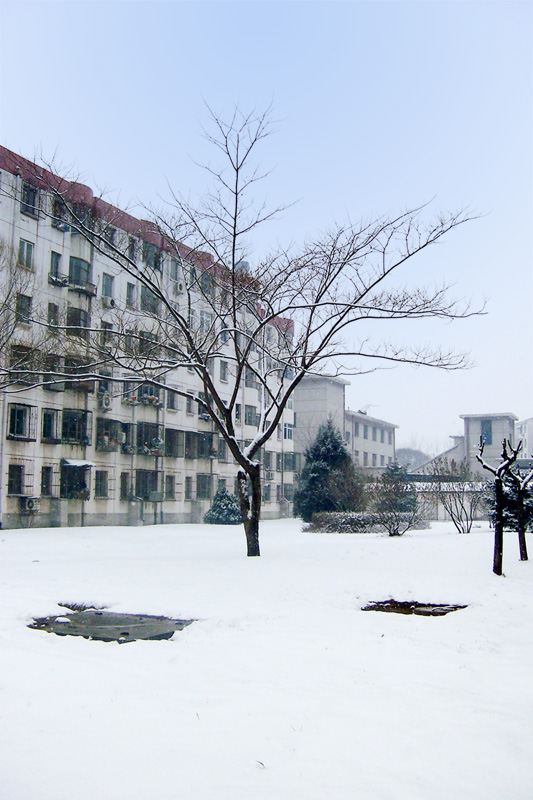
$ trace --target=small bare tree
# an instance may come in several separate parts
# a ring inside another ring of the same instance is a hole
[[[466,356],[446,350],[422,346],[411,349],[370,338],[369,327],[376,322],[437,317],[449,320],[475,313],[451,300],[447,287],[407,289],[393,279],[407,261],[418,255],[470,218],[464,213],[440,214],[432,223],[424,221],[425,207],[410,209],[398,215],[357,224],[337,225],[294,250],[279,250],[251,266],[250,240],[257,228],[280,212],[255,203],[256,184],[262,176],[255,166],[255,151],[271,130],[270,112],[244,114],[237,110],[227,120],[211,112],[212,131],[206,136],[221,159],[220,166],[206,166],[214,187],[198,204],[173,193],[167,208],[152,213],[152,224],[142,223],[146,251],[141,265],[131,247],[129,220],[100,199],[83,203],[78,184],[54,177],[53,171],[36,167],[34,179],[50,191],[67,222],[97,250],[139,283],[144,300],[136,313],[129,309],[117,316],[113,333],[103,345],[93,328],[92,358],[86,364],[87,373],[95,374],[106,364],[118,366],[143,379],[163,386],[164,376],[186,370],[196,373],[203,391],[196,401],[211,420],[239,466],[238,487],[249,556],[258,556],[261,485],[258,451],[275,434],[289,399],[305,374],[339,375],[370,371],[381,363],[407,363],[455,370],[466,366]],[[236,409],[245,387],[256,387],[258,395],[256,434],[250,443],[239,442],[235,425]],[[166,249],[181,266],[182,294],[177,300],[169,294],[167,283],[157,259],[157,247]],[[229,365],[224,391],[213,377],[213,363],[220,358]],[[348,366],[353,357],[359,359],[354,370]]]
[[[483,489],[476,481],[469,467],[467,460],[459,462],[445,458],[440,458],[431,463],[429,474],[432,479],[431,489],[437,500],[447,513],[459,533],[469,533],[483,498]]]

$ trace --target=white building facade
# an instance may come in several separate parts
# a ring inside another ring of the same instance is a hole
[[[126,315],[163,313],[151,295],[107,255],[96,250],[84,237],[62,222],[60,210],[55,214],[54,197],[25,178],[24,159],[0,147],[0,238],[14,255],[13,263],[3,262],[4,273],[10,270],[19,282],[11,304],[4,312],[16,322],[3,356],[12,367],[25,363],[25,353],[43,341],[44,353],[39,376],[30,376],[22,368],[20,380],[0,394],[0,523],[3,527],[120,524],[201,521],[219,485],[234,492],[237,466],[209,416],[196,401],[202,394],[202,384],[192,368],[167,373],[164,388],[144,382],[124,368],[102,369],[98,380],[75,380],[80,366],[90,357],[87,331],[98,331],[101,343],[113,345],[113,333]],[[290,513],[296,468],[293,436],[294,412],[287,407],[274,436],[261,453],[263,488],[262,518],[273,518]],[[184,261],[176,258],[160,237],[154,237],[148,224],[114,208],[114,230],[117,236],[128,237],[129,256],[158,270],[167,295],[177,304],[181,302]],[[257,433],[262,390],[252,378],[244,383],[235,411],[236,437],[249,443]],[[228,362],[222,356],[211,363],[210,372],[222,397],[229,397],[232,387]],[[209,325],[208,311],[200,300],[191,315],[196,325]],[[80,205],[94,203],[91,188],[77,184],[74,188]],[[47,369],[72,375],[72,381],[46,383]],[[59,338],[54,348],[54,325],[69,335]]]

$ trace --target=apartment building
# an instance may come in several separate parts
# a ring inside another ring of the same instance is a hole
[[[320,425],[325,423],[329,417],[344,436],[346,447],[355,465],[364,469],[377,472],[384,469],[395,460],[395,437],[396,425],[377,418],[371,417],[362,411],[352,411],[346,407],[345,389],[350,385],[348,380],[315,375],[305,376],[295,391],[294,398],[295,425],[294,432],[295,448],[298,453],[303,453],[315,439]]]
[[[13,383],[0,393],[0,522],[3,527],[120,524],[201,521],[218,486],[234,491],[237,465],[202,403],[203,384],[192,366],[164,370],[153,383],[138,376],[118,354],[113,364],[94,355],[95,336],[101,353],[117,347],[119,330],[121,342],[141,359],[156,345],[149,319],[161,326],[165,311],[157,297],[67,221],[57,197],[32,176],[31,163],[0,146],[0,240],[5,246],[0,275],[12,293],[2,312],[7,335],[2,355]],[[83,216],[87,209],[106,221],[105,236],[109,250],[126,241],[129,257],[142,268],[155,271],[165,297],[172,298],[173,308],[189,314],[189,324],[208,334],[216,323],[204,299],[214,264],[206,254],[196,253],[189,261],[187,250],[171,245],[151,225],[97,199],[86,185],[68,184],[69,197]],[[294,411],[287,407],[274,436],[261,453],[263,488],[263,519],[289,514],[297,462],[293,441]],[[235,408],[235,436],[241,443],[251,442],[259,427],[263,401],[262,390],[251,370],[242,384]],[[219,396],[229,401],[233,387],[230,357],[224,359],[224,348],[232,345],[219,330],[222,350],[208,367]],[[290,327],[286,320],[274,321],[265,330],[265,337],[277,338]],[[193,272],[201,289],[191,304],[186,282]],[[243,337],[254,309],[244,308],[241,315]],[[169,322],[165,346],[172,346],[172,327]],[[37,363],[29,356],[37,351],[41,356]],[[52,377],[59,372],[66,378],[62,382]],[[126,326],[131,327],[130,346]]]

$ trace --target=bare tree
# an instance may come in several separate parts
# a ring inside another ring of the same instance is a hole
[[[255,166],[256,149],[271,131],[270,112],[243,114],[237,109],[227,122],[218,114],[210,113],[211,131],[207,136],[222,164],[206,166],[214,188],[197,204],[173,193],[167,208],[152,213],[152,223],[142,223],[145,248],[155,247],[152,259],[147,252],[142,266],[131,250],[126,217],[99,199],[87,203],[80,199],[79,184],[56,178],[52,170],[36,169],[35,180],[45,184],[68,223],[98,251],[110,259],[140,284],[145,301],[136,312],[130,309],[116,316],[113,334],[103,343],[98,330],[92,328],[92,357],[85,365],[88,374],[97,374],[104,364],[113,364],[161,386],[166,374],[193,370],[204,390],[197,402],[212,421],[239,467],[238,486],[249,556],[258,556],[261,485],[258,451],[275,434],[289,399],[305,374],[354,374],[374,370],[379,364],[404,363],[458,370],[467,364],[465,355],[423,345],[412,349],[390,342],[373,340],[368,323],[437,317],[449,320],[475,313],[451,300],[447,286],[431,290],[394,285],[394,278],[404,264],[470,218],[464,212],[439,215],[433,222],[425,222],[426,207],[410,209],[395,217],[335,226],[294,250],[279,250],[251,266],[250,242],[257,228],[280,212],[255,203],[256,183],[264,176]],[[255,438],[248,444],[238,441],[235,424],[236,411],[244,386],[258,389],[258,408]],[[164,248],[181,266],[181,296],[173,298],[157,260],[156,248]],[[227,390],[223,393],[214,379],[212,365],[219,358],[228,363]],[[357,367],[348,368],[356,357]]]
[[[432,479],[431,488],[436,497],[438,503],[442,505],[459,533],[469,533],[479,507],[483,499],[483,492],[481,486],[477,484],[466,460],[459,462],[440,457],[431,464],[429,473]]]

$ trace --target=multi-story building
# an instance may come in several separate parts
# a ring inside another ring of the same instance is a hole
[[[169,371],[154,385],[119,360],[101,367],[91,354],[90,341],[97,335],[101,349],[116,347],[117,331],[131,323],[138,346],[154,344],[146,319],[158,319],[163,313],[156,296],[66,221],[59,200],[31,177],[30,163],[0,146],[0,237],[14,256],[3,260],[0,275],[11,281],[12,297],[3,309],[3,319],[9,330],[3,352],[15,383],[0,393],[0,525],[17,528],[31,521],[41,525],[137,524],[141,521],[200,522],[218,486],[233,490],[238,467],[209,415],[201,411],[202,383],[192,367]],[[95,199],[89,186],[69,184],[69,196],[81,211],[90,206],[109,221],[105,235],[111,249],[117,240],[126,241],[130,259],[158,272],[161,288],[178,308],[184,294],[184,270],[200,270],[199,281],[209,280],[208,258],[196,253],[194,266],[147,223]],[[287,407],[274,436],[262,451],[264,519],[287,513],[292,497],[296,462],[293,437],[294,413]],[[235,436],[244,443],[254,439],[260,419],[261,387],[247,374],[235,407]],[[210,364],[210,373],[222,398],[229,398],[234,385],[223,353]],[[214,322],[200,295],[189,312],[190,324],[207,329]],[[79,371],[93,358],[94,377],[81,380]],[[29,353],[41,352],[36,374],[31,374]],[[278,337],[275,320],[264,335]],[[48,378],[56,372],[66,375],[62,382]],[[242,328],[246,332],[246,312],[242,311]]]
[[[335,426],[343,433],[346,446],[356,466],[379,472],[395,460],[395,431],[397,426],[383,420],[371,417],[362,411],[356,412],[346,408],[345,390],[350,381],[339,378],[334,378],[316,375],[304,377],[294,394],[295,427],[294,432],[295,448],[298,453],[303,453],[316,438],[319,426],[331,418]]]
[[[504,439],[515,445],[515,425],[517,417],[511,413],[460,415],[464,425],[464,434],[452,436],[453,444],[451,448],[413,470],[415,474],[429,473],[434,462],[445,459],[450,463],[453,461],[457,464],[466,461],[473,475],[480,478],[488,475],[477,458],[481,440],[484,444],[483,459],[492,466],[496,466],[501,462],[502,444]]]

